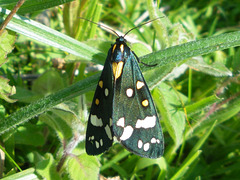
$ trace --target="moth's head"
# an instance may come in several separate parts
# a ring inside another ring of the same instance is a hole
[[[125,36],[119,36],[116,40],[117,43],[121,44],[125,44],[127,42],[125,38],[123,37]]]

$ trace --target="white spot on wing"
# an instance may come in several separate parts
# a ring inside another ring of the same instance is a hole
[[[102,122],[101,118],[97,118],[97,116],[95,115],[91,115],[91,117],[90,117],[92,125],[95,126],[99,127],[103,126],[103,122]]]
[[[144,143],[143,149],[144,151],[148,151],[150,146],[150,143],[146,143],[145,145]]]
[[[104,93],[105,91],[105,93],[106,98],[109,94],[109,91],[106,87],[105,89]]]
[[[99,148],[99,144],[96,140],[95,142],[96,148],[98,149]]]
[[[144,129],[149,128],[153,128],[156,124],[156,116],[147,116],[146,118],[142,120],[140,119],[138,119],[136,124],[135,127],[138,128],[146,128]]]
[[[123,117],[119,119],[116,124],[117,126],[124,127],[125,125],[125,121],[124,117]]]
[[[158,145],[160,142],[160,140],[158,138],[157,141]]]
[[[90,136],[89,139],[89,141],[94,140],[94,136]]]
[[[104,140],[100,139],[100,146],[103,146],[103,141]]]
[[[138,81],[137,82],[136,87],[137,89],[141,89],[144,85],[144,82]]]
[[[107,125],[105,127],[105,131],[109,139],[112,140],[112,135],[110,127]]]
[[[121,134],[120,140],[124,140],[122,141],[126,140],[131,137],[132,134],[134,129],[130,126],[126,126],[123,131],[122,136]]]
[[[143,145],[143,141],[142,140],[138,140],[138,148],[141,149]]]
[[[156,143],[157,142],[156,138],[153,137],[151,140],[151,143]]]
[[[133,95],[133,89],[129,88],[126,90],[126,93],[127,97],[132,97]]]
[[[112,124],[112,118],[110,118],[109,121],[109,125],[111,128]]]

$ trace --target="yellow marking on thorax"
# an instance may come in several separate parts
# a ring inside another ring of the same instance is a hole
[[[114,52],[116,48],[116,44],[113,45],[112,53],[114,53]]]
[[[115,81],[120,77],[122,73],[123,65],[124,64],[123,61],[118,62],[120,63],[113,62],[112,65],[113,73],[115,80]]]
[[[124,51],[124,45],[122,43],[120,46],[121,53],[125,52]]]

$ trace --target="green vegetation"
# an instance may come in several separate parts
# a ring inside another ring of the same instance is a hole
[[[7,26],[6,30],[0,37],[0,173],[0,178],[11,179],[23,178],[36,179],[98,179],[99,176],[112,177],[118,176],[123,179],[238,179],[240,168],[240,116],[240,48],[240,33],[239,29],[240,1],[174,1],[161,1],[145,0],[117,1],[111,0],[103,1],[99,0],[65,1],[57,1],[51,0],[35,1],[27,0]],[[98,64],[103,64],[111,44],[115,42],[115,36],[79,17],[103,23],[121,34],[136,26],[149,20],[161,17],[151,23],[134,30],[126,37],[132,49],[145,64],[159,64],[152,68],[140,65],[147,83],[152,90],[152,95],[161,120],[165,141],[165,151],[164,156],[158,159],[148,159],[133,155],[116,142],[108,152],[98,156],[88,156],[85,152],[84,144],[85,133],[90,105],[100,73]],[[0,0],[0,24],[7,16],[18,0]]]

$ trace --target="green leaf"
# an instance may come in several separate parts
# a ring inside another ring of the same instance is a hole
[[[85,153],[78,156],[71,156],[69,160],[68,161],[67,170],[71,179],[78,179],[80,178],[81,180],[98,179],[99,175],[99,169],[100,165],[96,157],[92,156],[89,156]]]
[[[34,168],[30,168],[25,170],[12,175],[10,175],[6,177],[2,178],[5,180],[13,180],[13,179],[17,180],[22,179],[37,180],[39,179],[37,173],[36,175],[35,170]]]
[[[67,124],[64,119],[63,119],[55,114],[53,114],[49,112],[48,112],[41,115],[40,114],[39,120],[45,123],[55,131],[60,140],[67,139],[69,139],[73,135],[71,127],[67,125]]]
[[[232,65],[233,63],[233,72],[237,72],[240,71],[240,59],[239,61],[240,53],[240,49],[238,49],[235,55],[234,54]]]
[[[227,33],[218,35],[219,36],[213,36],[208,38],[204,38],[199,40],[193,41],[179,45],[175,46],[150,54],[144,56],[140,58],[140,60],[148,64],[159,64],[156,66],[161,66],[166,65],[170,63],[174,63],[179,62],[182,60],[196,56],[207,54],[214,51],[219,50],[228,49],[226,48],[240,46],[240,31],[236,31],[236,32]],[[146,70],[150,67],[146,67],[142,66],[142,70]]]
[[[80,95],[94,89],[96,87],[96,83],[99,77],[99,73],[76,83],[70,86],[50,95],[45,98],[36,101],[30,105],[20,109],[17,113],[14,113],[5,120],[0,120],[0,134],[4,132],[4,131],[8,131],[10,127],[14,128],[13,127],[30,119],[33,117],[38,115],[46,111],[60,103],[68,100],[72,98]]]
[[[174,174],[175,175],[170,178],[173,180],[178,179],[182,179],[187,171],[188,171],[189,167],[192,164],[198,159],[201,153],[201,151],[198,151],[194,153],[185,164],[183,164],[179,170]]]
[[[116,15],[116,17],[118,17],[126,24],[127,24],[128,27],[133,28],[135,27],[134,23],[124,14],[119,12],[119,11],[112,10],[112,13]],[[138,28],[136,28],[135,31],[138,37],[142,39],[146,44],[147,42],[147,41]]]
[[[151,0],[147,0],[147,6],[151,19],[155,19],[160,17],[164,17],[154,21],[153,20],[153,25],[159,38],[158,38],[160,42],[161,48],[162,49],[166,49],[164,48],[169,47],[169,39],[168,34],[167,27],[171,27],[172,26],[170,22],[167,17],[165,18],[164,19],[165,15],[161,11],[157,10],[156,6],[155,6],[153,1]]]
[[[103,5],[98,3],[95,8],[95,10],[93,14],[92,20],[94,21],[92,22],[98,22],[101,17],[101,15],[100,17],[102,11],[102,7]],[[90,29],[88,37],[91,39],[92,37],[93,39],[96,34],[96,32],[97,26],[92,26]]]
[[[158,85],[162,80],[166,78],[177,65],[177,63],[170,63],[167,65],[161,66],[153,68],[151,68],[148,70],[144,72],[143,73],[145,79],[150,89],[152,89]]]
[[[217,121],[214,121],[208,129],[205,129],[205,132],[200,139],[196,142],[194,147],[193,147],[191,151],[185,159],[183,163],[183,165],[189,161],[195,153],[199,151],[202,146],[205,142],[212,132],[217,123]]]
[[[117,153],[117,155],[113,158],[102,165],[104,166],[101,167],[101,171],[103,171],[111,167],[116,163],[127,157],[130,153],[129,151],[125,150],[122,151]]]
[[[55,70],[48,70],[39,77],[33,83],[32,87],[32,91],[26,89],[22,87],[16,87],[16,94],[11,97],[15,99],[16,99],[20,102],[30,103],[35,101],[43,97],[53,93],[60,89],[61,89],[65,86],[65,82],[63,81],[67,81]]]
[[[15,32],[8,30],[4,30],[1,36],[0,37],[0,67],[7,61],[6,58],[8,53],[9,53],[13,50],[14,46],[14,45],[16,38]]]
[[[185,136],[187,139],[192,136],[189,134],[196,135],[203,131],[212,125],[212,123],[216,121],[217,119],[217,124],[220,124],[226,121],[232,119],[230,118],[236,115],[236,114],[240,112],[240,98],[237,98],[232,101],[232,102],[228,104],[227,108],[223,108],[223,109],[217,111],[208,118],[203,121],[199,121],[195,124],[194,125],[191,130],[188,131]]]
[[[23,126],[18,127],[15,136],[15,144],[29,145],[34,146],[42,146],[45,142],[44,135],[43,137],[42,130],[43,132],[42,127],[41,127],[27,123]],[[30,137],[32,138],[29,138]]]
[[[0,98],[5,100],[6,101],[10,103],[13,103],[17,101],[15,100],[11,99],[8,97],[16,93],[16,89],[15,86],[11,86],[8,84],[9,80],[0,76]]]
[[[73,1],[74,0],[62,0],[58,1],[54,0],[44,0],[38,1],[26,0],[17,13],[20,14],[32,13],[33,12],[43,10],[56,6]],[[13,0],[9,1],[4,0],[0,0],[0,6],[7,9],[13,9],[15,5],[16,5],[19,0]]]
[[[179,179],[186,175],[190,165],[199,158],[200,155],[202,151],[198,149],[202,148],[201,147],[205,142],[209,136],[212,132],[216,124],[216,120],[209,129],[206,129],[207,132],[202,136],[192,149],[191,151],[185,159],[178,171],[176,172],[172,178],[173,179]]]
[[[148,46],[144,43],[133,43],[131,44],[131,48],[135,53],[135,55],[136,53],[138,57],[144,56],[145,55],[151,53],[151,48],[147,47]]]
[[[0,104],[0,119],[4,119],[5,115],[5,110],[4,106]]]
[[[196,40],[193,34],[186,31],[186,30],[183,26],[183,25],[179,23],[175,23],[177,24],[172,25],[170,30],[171,34],[169,36],[169,40],[170,46],[174,46],[185,43],[195,40]]]
[[[153,98],[155,101],[156,106],[157,106],[161,113],[162,118],[170,135],[176,144],[178,145],[182,142],[183,132],[185,128],[185,115],[183,110],[181,110],[182,105],[182,101],[183,103],[187,102],[187,97],[177,92],[172,88],[164,83],[159,84],[155,90],[154,88],[153,94]]]
[[[82,43],[74,39],[48,27],[41,24],[37,22],[22,16],[14,15],[14,16],[7,26],[7,29],[11,29],[11,30],[38,41],[39,42],[49,45],[70,53],[79,57],[83,60],[87,60],[90,61],[94,59],[95,62],[101,63],[103,64],[106,56],[102,54],[97,50]],[[10,11],[2,8],[0,6],[0,17],[4,15],[4,17],[10,13]],[[0,23],[4,20],[0,18]]]
[[[91,19],[91,18],[93,15],[95,11],[97,6],[98,0],[92,0],[86,13],[86,14],[85,18],[87,19]],[[75,37],[81,41],[84,39],[84,36],[83,36],[85,33],[87,29],[87,27],[89,23],[88,21],[84,21],[82,22],[82,26],[81,30],[80,28],[78,28],[78,32],[77,32]],[[96,26],[92,23],[91,22],[91,27],[92,25]]]
[[[191,60],[186,62],[187,66],[188,65],[195,70],[202,72],[204,72],[206,74],[212,75],[217,77],[228,76],[232,76],[232,72],[225,67],[224,64],[217,62],[210,65],[209,65],[205,62],[204,62],[202,58],[192,58]]]
[[[72,137],[74,133],[74,130],[79,130],[79,126],[83,126],[83,124],[81,124],[77,116],[74,112],[70,110],[68,105],[66,104],[59,104],[58,106],[53,109],[50,110],[52,111],[42,114],[38,119],[44,122],[54,129],[54,131],[56,131],[58,136],[60,140],[68,139]]]
[[[60,89],[64,88],[64,80],[56,70],[49,70],[42,74],[38,79],[33,82],[32,91],[37,94],[44,95],[46,96],[55,92]]]
[[[14,99],[17,99],[18,101],[19,102],[30,103],[35,101],[41,98],[42,97],[44,96],[41,94],[34,93],[34,92],[19,86],[16,86],[16,94],[12,95],[13,100]]]
[[[45,179],[61,179],[60,175],[59,174],[56,169],[57,169],[56,167],[56,163],[52,155],[53,154],[48,153],[45,155],[45,159],[41,161],[36,164],[36,172],[40,175]]]
[[[158,165],[161,170],[163,169],[161,167],[166,167],[166,166],[165,162],[166,163],[163,157],[157,159],[141,158],[137,161],[137,163],[135,168],[135,172],[142,170],[150,166],[154,165]],[[165,169],[167,168],[163,168]]]
[[[214,95],[201,99],[195,103],[185,106],[188,116],[189,115],[200,112],[201,111],[207,108],[208,106],[221,100],[221,99],[216,96],[217,95]]]

